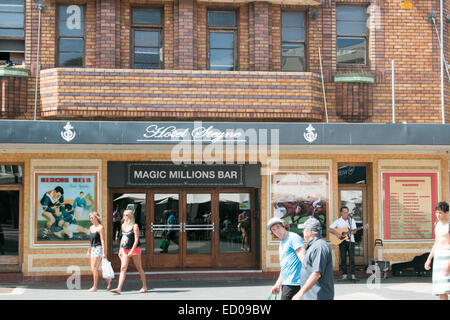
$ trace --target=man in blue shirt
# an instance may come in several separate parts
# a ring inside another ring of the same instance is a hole
[[[291,300],[294,295],[300,290],[300,273],[302,266],[302,260],[305,253],[303,242],[301,238],[298,234],[289,231],[289,225],[281,219],[277,217],[274,217],[269,220],[267,228],[274,235],[281,240],[279,248],[279,255],[281,270],[275,285],[271,288],[271,293],[277,295],[282,290],[281,300]]]
[[[326,241],[320,236],[321,232],[321,224],[319,220],[311,217],[303,225],[304,233],[304,239],[309,243],[303,260],[303,264],[300,277],[301,289],[293,298],[295,300],[305,299],[306,300],[334,300],[334,284],[332,260],[332,252]]]

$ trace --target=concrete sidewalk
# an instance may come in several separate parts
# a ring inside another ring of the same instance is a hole
[[[140,281],[134,278],[127,279],[121,295],[117,295],[105,290],[106,286],[104,281],[100,280],[100,289],[93,293],[86,292],[91,286],[92,282],[81,282],[81,288],[69,290],[65,282],[47,283],[0,283],[0,300],[132,300],[221,300],[225,301],[234,300],[266,300],[275,279],[222,278],[208,279],[154,279],[147,277],[149,292],[142,294],[136,293],[141,287]],[[398,277],[396,278],[381,279],[379,283],[363,278],[356,282],[350,280],[346,281],[335,281],[335,300],[438,300],[438,296],[433,296],[431,292],[431,278],[409,277]],[[117,277],[113,282],[112,287],[117,286]]]

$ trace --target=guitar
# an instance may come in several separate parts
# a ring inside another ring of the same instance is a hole
[[[333,236],[330,238],[332,243],[337,246],[338,246],[344,241],[348,239],[349,239],[350,233],[349,229],[347,228],[342,228],[340,229],[334,229],[337,233],[341,234],[342,238],[339,238],[334,234],[330,232],[330,234]],[[350,231],[357,231],[362,229],[364,230],[368,230],[369,226],[369,224],[366,224],[362,226],[352,230]]]

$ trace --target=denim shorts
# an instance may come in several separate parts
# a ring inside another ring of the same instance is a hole
[[[103,251],[102,246],[93,246],[95,247],[91,247],[91,258],[102,258],[103,256]]]

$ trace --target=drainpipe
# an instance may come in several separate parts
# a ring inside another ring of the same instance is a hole
[[[318,23],[317,19],[319,14],[318,13],[317,9],[314,8],[311,12],[311,17],[312,21],[316,21],[316,34],[318,45],[318,50],[320,67],[321,77],[322,86],[323,94],[324,107],[325,109],[326,123],[328,123],[328,115],[327,104],[325,86],[323,73],[323,69],[321,51],[319,35]]]
[[[392,71],[391,69],[392,75],[392,123],[395,123],[396,119],[395,121],[395,62],[396,61],[392,60]]]
[[[40,52],[41,24],[41,16],[42,12],[45,8],[45,4],[40,0],[39,1],[36,6],[36,7],[39,11],[38,28],[38,41],[37,46],[36,67],[36,73],[35,90],[35,94],[34,115],[34,120],[36,120],[37,104],[38,86],[38,82],[40,70]]]

